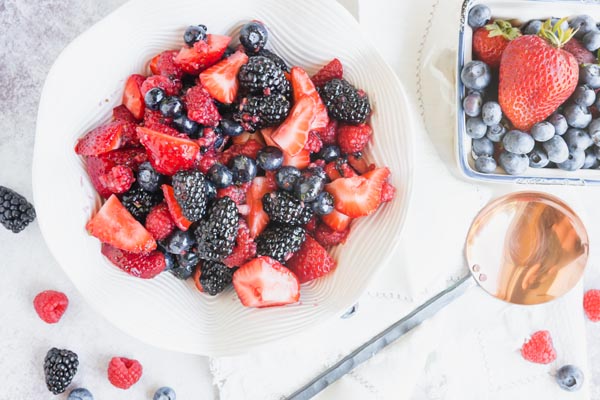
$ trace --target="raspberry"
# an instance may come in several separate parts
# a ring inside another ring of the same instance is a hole
[[[381,201],[382,203],[392,201],[395,196],[396,189],[394,186],[387,182],[386,181],[383,185],[381,195]]]
[[[332,229],[328,226],[322,223],[319,223],[316,228],[313,235],[314,237],[322,246],[327,247],[333,246],[345,243],[346,240],[350,232],[350,227],[338,232]]]
[[[228,165],[231,160],[236,156],[240,155],[244,155],[253,159],[256,159],[258,151],[262,149],[264,146],[254,139],[251,139],[244,143],[232,145],[231,147],[220,154],[220,162],[225,165]]]
[[[156,75],[162,75],[167,77],[171,79],[180,79],[185,72],[174,62],[174,58],[179,52],[176,50],[168,50],[170,51],[165,51],[156,56],[152,61],[151,66],[152,73]]]
[[[306,143],[304,148],[307,150],[312,153],[316,153],[320,151],[323,145],[323,142],[315,132],[316,131],[310,131],[309,134],[308,139]]]
[[[600,290],[594,289],[595,290],[590,290],[586,292],[584,296],[584,300],[583,304],[585,313],[589,319],[593,322],[600,322]]]
[[[47,323],[52,324],[57,323],[61,318],[68,306],[68,298],[64,293],[51,290],[40,292],[35,298],[33,302],[35,310],[40,318]]]
[[[138,382],[142,375],[143,370],[142,366],[138,361],[122,357],[113,357],[110,361],[108,367],[108,380],[116,387],[122,389],[128,389],[137,382]]]
[[[354,153],[361,152],[365,147],[367,145],[372,134],[372,130],[370,126],[365,124],[357,125],[351,125],[341,124],[338,128],[337,135],[338,143],[342,152],[349,154]]]
[[[218,157],[219,157],[215,151],[216,150],[211,150],[207,152],[203,154],[202,153],[198,166],[198,168],[202,173],[207,174],[210,169],[214,164],[218,162]]]
[[[134,175],[132,171],[128,166],[118,165],[114,167],[106,174],[98,177],[100,184],[112,193],[117,194],[125,193],[130,189],[132,185],[135,180]]]
[[[188,90],[185,96],[185,101],[187,106],[189,118],[205,126],[216,126],[221,119],[217,108],[208,92],[201,86],[194,86]]]
[[[204,128],[202,137],[197,140],[198,145],[202,147],[203,147],[207,149],[212,148],[215,143],[217,139],[217,136],[215,132],[212,128]]]
[[[147,78],[143,83],[140,90],[143,97],[148,91],[153,88],[158,87],[164,90],[165,93],[169,96],[173,96],[178,94],[182,87],[180,81],[174,81],[165,76],[159,75],[155,75]]]
[[[221,198],[226,196],[235,202],[238,206],[246,203],[246,192],[240,187],[234,185],[228,186],[230,187],[222,188],[217,190],[217,198]]]
[[[171,217],[167,204],[163,202],[150,211],[147,217],[145,225],[146,228],[156,240],[160,240],[164,239],[172,233],[175,227],[175,224]]]
[[[553,344],[551,336],[549,331],[543,330],[545,331],[538,331],[532,334],[530,339],[522,346],[521,351],[523,358],[534,363],[547,364],[555,360],[557,356]]]
[[[244,220],[240,218],[238,229],[238,234],[234,248],[232,253],[223,260],[223,264],[224,264],[231,268],[241,266],[247,261],[255,257],[256,255],[256,244],[250,236],[250,232],[248,226]]]
[[[114,108],[113,109],[113,120],[118,121],[128,122],[132,123],[137,124],[137,121],[133,115],[127,108],[125,105],[121,105]]]
[[[337,144],[337,136],[338,122],[331,118],[327,126],[324,130],[318,132],[319,136],[321,140],[324,145],[333,145]]]
[[[340,61],[336,58],[334,58],[311,78],[315,86],[321,86],[333,79],[342,79],[343,75],[343,67]]]
[[[164,117],[159,111],[153,111],[146,108],[144,116],[144,126],[150,127],[154,125],[169,125],[172,123],[172,119]]]
[[[315,230],[317,226],[317,217],[315,216],[313,216],[304,227],[305,231],[308,233],[312,234]]]
[[[314,240],[311,236],[307,235],[305,241],[297,252],[288,260],[286,265],[291,271],[295,273],[300,283],[308,282],[327,274],[336,267],[336,262],[318,242]]]

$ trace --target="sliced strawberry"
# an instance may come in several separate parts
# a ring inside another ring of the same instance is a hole
[[[138,127],[137,131],[141,142],[147,150],[150,162],[157,172],[168,175],[172,175],[181,170],[189,169],[194,166],[199,152],[199,147],[197,143],[191,140],[171,136],[148,129],[149,128]]]
[[[130,123],[137,124],[138,121],[136,119],[133,115],[125,105],[121,104],[113,109],[113,120],[116,121],[128,122]]]
[[[327,185],[325,189],[334,196],[334,203],[337,210],[350,217],[354,218],[369,215],[375,211],[381,203],[381,195],[383,184],[389,176],[390,172],[388,168],[379,168],[360,176],[349,178],[341,178],[334,181]]]
[[[193,280],[196,288],[199,292],[204,293],[204,290],[200,282],[201,272],[201,264],[200,264],[196,266],[193,276]]]
[[[180,206],[175,198],[173,189],[170,185],[164,184],[161,186],[163,194],[173,221],[178,228],[183,231],[187,231],[192,224],[183,214],[183,212]]]
[[[231,37],[227,36],[208,34],[207,41],[201,41],[194,43],[193,47],[184,46],[174,58],[174,62],[187,73],[192,74],[197,74],[202,70],[211,66],[221,59],[231,41]]]
[[[253,259],[242,266],[233,274],[233,285],[243,305],[249,307],[265,307],[278,306],[295,303],[299,300],[300,294],[300,288],[298,278],[288,269],[276,261],[268,257],[263,256]]]
[[[131,124],[123,121],[114,121],[98,127],[90,131],[80,138],[78,140],[75,147],[75,152],[80,155],[89,156],[97,155],[118,149],[123,145],[123,132]]]
[[[334,181],[340,178],[345,178],[357,176],[356,172],[346,163],[337,161],[332,161],[325,165],[324,169],[330,181]]]
[[[341,62],[336,58],[335,58],[323,67],[312,77],[312,81],[315,86],[319,87],[323,85],[333,79],[343,79],[343,67]]]
[[[213,100],[207,90],[201,86],[195,86],[188,90],[185,96],[185,100],[188,110],[188,117],[193,120],[203,125],[211,127],[216,126],[221,119],[221,117]]]
[[[129,274],[136,277],[144,279],[149,279],[153,278],[165,270],[166,264],[164,254],[159,251],[153,251],[148,254],[139,254],[127,252],[104,243],[101,250],[102,254],[108,258],[112,264],[118,267]]]
[[[135,180],[133,172],[129,167],[121,165],[112,167],[106,174],[101,175],[98,177],[100,184],[113,194],[121,194],[129,190]]]
[[[141,92],[141,86],[146,78],[143,75],[135,74],[130,76],[126,82],[122,102],[137,120],[141,120],[144,114],[145,104],[143,96]]]
[[[162,89],[167,95],[172,96],[176,95],[181,91],[182,85],[180,80],[175,81],[165,76],[159,75],[155,75],[147,78],[140,87],[140,91],[143,97],[150,89],[158,87]]]
[[[387,202],[392,201],[395,196],[396,190],[396,189],[393,185],[388,182],[384,182],[382,189],[381,198],[381,202],[383,203]]]
[[[181,67],[174,62],[174,58],[179,52],[176,50],[168,50],[162,52],[153,58],[150,63],[150,68],[151,72],[155,75],[162,75],[167,77],[171,79],[180,79],[184,72]]]
[[[313,130],[323,129],[327,127],[329,120],[327,109],[319,95],[313,83],[306,72],[301,67],[293,67],[291,71],[291,80],[294,98],[294,103],[299,102],[302,97],[310,97],[315,103],[316,110],[314,119],[311,123],[310,129]]]
[[[276,188],[271,181],[264,177],[255,177],[246,196],[246,203],[250,206],[250,210],[247,221],[250,231],[250,236],[255,239],[266,227],[269,221],[269,218],[263,208],[262,198],[267,193],[273,192]]]
[[[152,236],[129,212],[120,202],[116,195],[111,195],[95,216],[88,221],[86,228],[89,233],[99,239],[102,243],[106,243],[123,250],[134,253],[146,253],[156,249],[157,244]]]
[[[321,217],[322,222],[335,231],[340,232],[345,231],[350,225],[353,219],[350,217],[334,209],[330,214],[325,215]]]
[[[358,157],[352,154],[348,154],[347,158],[348,162],[352,167],[356,171],[360,174],[364,174],[375,169],[375,164],[369,164],[364,157]]]
[[[283,166],[293,166],[301,170],[307,168],[310,163],[310,152],[307,150],[303,150],[295,156],[291,156],[284,152],[283,154],[284,156]]]
[[[299,101],[295,103],[288,116],[282,124],[273,133],[271,137],[274,142],[285,152],[289,155],[294,156],[302,151],[307,141],[309,132],[316,114],[316,102],[310,97],[302,97]]]
[[[277,143],[273,142],[272,136],[275,130],[276,129],[272,127],[268,127],[266,128],[262,128],[260,132],[262,137],[264,141],[267,146],[278,147]]]
[[[236,185],[232,185],[225,188],[221,188],[217,190],[217,198],[228,197],[235,202],[238,206],[246,203],[246,191],[242,188]]]
[[[296,275],[300,283],[308,282],[328,274],[336,267],[336,262],[320,244],[307,234],[305,240],[299,250],[286,262],[286,266]]]
[[[119,179],[120,185],[114,180],[116,176],[121,174],[123,170],[111,171],[119,166],[122,166],[136,172],[140,164],[148,159],[144,149],[137,148],[135,149],[122,149],[116,150],[96,156],[86,156],[85,161],[86,169],[93,185],[102,198],[106,198],[115,193],[120,193],[121,185],[126,186]]]
[[[230,104],[236,99],[239,85],[237,77],[240,67],[248,62],[248,57],[242,50],[237,52],[202,72],[200,75],[200,81],[213,98],[224,104]]]
[[[253,159],[256,159],[258,153],[264,146],[260,143],[253,139],[251,139],[246,142],[242,144],[237,144],[230,147],[226,150],[219,154],[219,159],[222,164],[228,165],[231,160],[236,156],[240,155],[244,155]]]
[[[245,143],[249,140],[254,140],[261,144],[261,145],[266,146],[266,144],[263,137],[261,133],[255,133],[245,132],[238,136],[232,137],[232,140],[233,144],[241,144]]]
[[[239,220],[238,234],[236,240],[236,244],[233,249],[232,253],[223,260],[223,264],[224,264],[231,268],[237,267],[245,263],[256,256],[256,244],[250,236],[249,227],[243,219]]]

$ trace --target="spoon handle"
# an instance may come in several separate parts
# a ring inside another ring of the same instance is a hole
[[[334,365],[316,377],[304,386],[286,398],[290,400],[306,400],[310,399],[359,365],[372,357],[379,351],[434,315],[451,302],[462,295],[468,289],[476,284],[469,273],[451,286],[431,298],[401,319],[384,330],[346,356]]]

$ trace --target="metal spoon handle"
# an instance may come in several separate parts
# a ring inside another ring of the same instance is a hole
[[[379,351],[434,315],[440,310],[464,293],[471,287],[475,286],[475,282],[469,274],[451,286],[434,296],[404,317],[387,328],[362,345],[337,363],[316,377],[306,385],[287,397],[288,400],[306,400],[310,399],[359,365],[372,357]]]

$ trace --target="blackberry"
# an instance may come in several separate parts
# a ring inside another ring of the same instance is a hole
[[[306,205],[295,197],[287,192],[281,190],[271,193],[264,194],[262,201],[264,210],[269,216],[272,222],[290,225],[305,225],[312,218],[313,212],[310,206]]]
[[[237,238],[239,218],[236,204],[228,197],[224,197],[215,201],[208,210],[206,219],[200,221],[195,231],[198,254],[201,259],[211,261],[221,261],[232,252]]]
[[[64,349],[51,348],[48,352],[45,358],[44,365],[44,370],[46,378],[46,384],[49,391],[56,395],[57,394],[63,393],[72,381],[77,371],[79,363],[77,353]]]
[[[239,105],[239,109],[234,113],[233,118],[241,124],[244,129],[250,132],[254,132],[258,129],[265,127],[278,125],[283,122],[288,115],[291,107],[289,100],[284,96],[280,94],[275,94],[268,96],[250,96],[243,98]]]
[[[274,64],[278,66],[281,70],[286,72],[290,72],[290,69],[285,61],[279,56],[271,51],[267,49],[263,49],[254,55],[255,56],[261,56],[269,59],[274,62]],[[249,57],[253,57],[252,53]]]
[[[257,255],[268,256],[282,263],[283,263],[294,253],[298,251],[305,239],[305,230],[301,227],[296,226],[270,225],[263,232],[256,240],[257,248]]]
[[[275,93],[279,93],[289,97],[291,92],[291,87],[290,83],[286,78],[283,72],[277,64],[269,58],[262,56],[256,56],[250,58],[247,64],[242,66],[238,74],[240,89],[243,94],[268,95]]]
[[[33,207],[24,197],[12,190],[2,186],[0,186],[0,223],[7,229],[15,233],[19,233],[21,231],[37,217]]]
[[[333,79],[325,84],[324,86],[318,89],[319,93],[325,104],[331,117],[339,121],[354,124],[363,124],[371,112],[370,104],[367,96],[362,90],[358,90],[344,79]]]
[[[136,182],[130,189],[130,190],[123,194],[121,198],[121,202],[134,218],[142,223],[144,223],[149,212],[164,199],[161,191],[154,192],[154,193],[146,191]]]
[[[225,265],[218,262],[210,261],[205,261],[201,266],[199,282],[204,292],[212,296],[219,294],[232,283],[232,278],[235,271],[233,268],[230,268]]]
[[[182,209],[183,215],[190,221],[195,222],[201,219],[206,213],[209,189],[208,186],[208,179],[199,170],[192,170],[188,171],[180,171],[175,174],[172,179],[172,184],[175,198]]]

